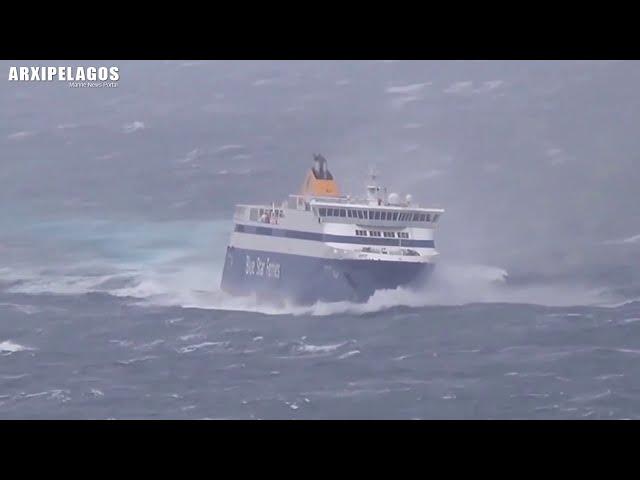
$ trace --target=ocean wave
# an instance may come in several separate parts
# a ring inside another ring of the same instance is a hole
[[[615,296],[603,288],[591,288],[587,286],[553,283],[521,285],[510,285],[508,271],[498,267],[474,265],[439,264],[428,282],[420,288],[399,287],[395,289],[377,291],[366,303],[338,302],[318,302],[312,305],[300,306],[283,299],[280,305],[263,304],[255,296],[233,297],[220,290],[221,264],[181,264],[179,258],[172,261],[173,268],[130,269],[126,272],[85,277],[81,275],[42,276],[23,281],[8,288],[10,292],[37,294],[42,293],[69,294],[104,293],[115,297],[132,299],[139,305],[193,308],[214,310],[245,311],[271,315],[302,315],[325,316],[339,314],[361,314],[372,313],[398,307],[419,308],[433,306],[457,306],[478,303],[496,303],[527,304],[554,307],[593,306],[612,307],[624,305],[629,302]]]
[[[19,352],[24,351],[28,351],[33,350],[33,348],[22,345],[15,343],[10,340],[0,342],[0,354],[8,355]]]
[[[229,342],[202,342],[202,343],[190,345],[178,349],[178,352],[183,354],[187,353],[191,353],[197,350],[210,347],[223,346],[227,346]]]
[[[140,121],[135,121],[134,122],[127,124],[123,125],[122,129],[124,133],[129,134],[146,128],[144,122]]]
[[[220,290],[225,245],[228,238],[231,222],[227,221],[181,222],[143,225],[117,224],[109,222],[50,224],[40,226],[42,234],[63,230],[83,238],[95,248],[96,241],[109,255],[70,265],[60,265],[47,268],[18,271],[5,268],[0,271],[0,282],[11,281],[3,286],[5,292],[11,293],[76,295],[98,293],[129,299],[140,305],[144,305],[255,312],[268,315],[305,315],[324,316],[338,314],[365,314],[397,307],[419,308],[433,306],[455,306],[479,303],[531,304],[554,307],[579,306],[619,306],[631,301],[612,294],[604,288],[596,289],[585,285],[544,281],[515,284],[509,281],[509,272],[498,266],[456,263],[447,261],[440,262],[428,282],[420,288],[400,288],[377,291],[366,303],[336,302],[321,302],[308,306],[298,306],[282,298],[282,305],[264,305],[253,296],[233,297]]]
[[[323,345],[315,345],[307,344],[303,343],[294,347],[294,351],[298,353],[309,353],[313,354],[320,353],[330,353],[337,350],[345,345],[349,342],[343,342],[343,343]]]

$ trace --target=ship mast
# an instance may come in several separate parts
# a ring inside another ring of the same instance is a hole
[[[380,186],[377,181],[378,175],[377,169],[373,165],[369,171],[369,175],[370,181],[366,188],[367,192],[367,200],[370,205],[381,205],[384,200],[384,193],[386,192],[386,188]]]

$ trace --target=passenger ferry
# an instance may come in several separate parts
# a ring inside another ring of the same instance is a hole
[[[279,204],[263,205],[237,205],[234,214],[234,228],[227,250],[221,285],[223,291],[239,296],[256,296],[258,300],[270,303],[290,302],[300,304],[341,301],[364,302],[377,290],[413,285],[424,282],[433,268],[437,253],[434,243],[434,231],[444,210],[436,208],[422,208],[413,203],[410,194],[401,201],[398,194],[389,193],[377,183],[375,172],[366,188],[366,198],[355,198],[341,193],[324,157],[314,154],[314,164],[307,174],[300,193]]]

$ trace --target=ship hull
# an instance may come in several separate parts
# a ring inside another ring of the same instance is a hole
[[[221,285],[222,290],[235,296],[248,296],[255,295],[261,302],[279,304],[285,301],[305,305],[312,304],[318,301],[335,302],[339,301],[366,302],[376,290],[392,289],[402,286],[416,286],[424,283],[434,268],[434,264],[421,262],[331,259],[242,249],[229,246],[227,250]]]

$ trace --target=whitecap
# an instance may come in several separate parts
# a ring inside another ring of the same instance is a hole
[[[134,121],[134,122],[127,124],[124,125],[123,128],[124,133],[129,134],[145,128],[145,126],[144,122],[140,121]]]
[[[20,131],[15,133],[7,135],[7,139],[16,141],[23,140],[34,135],[36,133],[32,131]]]
[[[614,351],[622,353],[631,354],[637,355],[640,354],[640,350],[636,349],[622,348],[617,348],[619,349],[614,349]]]
[[[345,359],[361,353],[359,350],[353,350],[348,352],[347,352],[339,356],[338,359]]]
[[[411,94],[416,93],[420,91],[425,87],[431,85],[431,82],[426,82],[424,83],[419,83],[403,85],[392,86],[387,88],[386,92],[390,94]]]
[[[305,353],[329,353],[334,351],[347,344],[349,342],[344,342],[338,344],[318,345],[304,344],[298,345],[294,348],[296,352]]]
[[[55,400],[59,401],[63,403],[67,402],[71,400],[70,391],[61,389],[55,389],[47,391],[39,392],[31,394],[24,395],[24,399],[29,399],[41,397],[46,396],[51,400]]]
[[[203,342],[203,343],[191,345],[178,349],[179,353],[190,353],[203,348],[215,346],[227,345],[229,343],[227,342]]]
[[[611,240],[603,242],[605,244],[617,245],[628,244],[634,244],[640,242],[640,234],[636,234],[638,235],[635,235],[619,239]]]
[[[10,355],[10,354],[19,352],[33,350],[32,348],[15,343],[10,340],[0,342],[0,353]]]
[[[245,148],[245,146],[244,145],[236,144],[229,144],[221,146],[214,151],[214,153],[222,153],[235,150],[241,150]]]
[[[116,363],[123,365],[130,365],[143,362],[154,359],[159,358],[156,356],[144,356],[142,357],[138,357],[126,360],[119,361]]]

